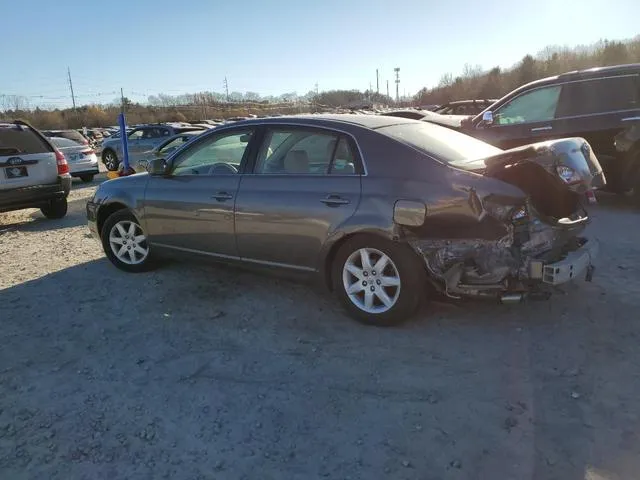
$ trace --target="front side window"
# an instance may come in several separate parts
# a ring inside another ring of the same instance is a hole
[[[173,169],[173,175],[222,175],[235,174],[239,172],[241,163],[253,132],[252,129],[219,134],[208,138],[194,145],[176,159]]]
[[[502,125],[529,123],[548,121],[553,120],[556,110],[562,86],[558,85],[556,86],[539,88],[525,93],[515,98],[498,109],[494,114],[495,124]]]
[[[190,137],[180,136],[170,141],[162,147],[159,151],[160,154],[164,156],[172,152],[187,142]]]
[[[316,132],[306,129],[274,129],[267,132],[262,146],[258,154],[255,172],[270,174],[324,175],[333,174],[355,174],[355,159],[351,148],[346,139],[336,134],[321,132]]]
[[[595,114],[636,109],[640,108],[638,75],[595,79],[569,83],[564,85],[559,107],[556,116],[557,118]]]

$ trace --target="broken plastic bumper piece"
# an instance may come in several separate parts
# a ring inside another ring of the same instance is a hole
[[[552,263],[543,264],[543,262],[533,261],[531,264],[531,274],[532,278],[538,278],[544,283],[552,285],[559,285],[579,278],[583,278],[590,282],[594,271],[593,262],[597,256],[599,251],[599,243],[595,239],[590,239],[578,249],[567,254],[565,258],[559,261]]]

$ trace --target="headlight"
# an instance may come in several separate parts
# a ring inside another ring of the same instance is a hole
[[[556,167],[556,171],[559,176],[565,183],[570,184],[579,183],[581,180],[580,176],[574,170],[569,167],[561,165]]]
[[[527,218],[528,216],[526,205],[522,205],[524,206],[514,208],[511,213],[511,217],[512,221],[519,221]]]

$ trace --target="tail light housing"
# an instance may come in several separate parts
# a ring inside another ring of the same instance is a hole
[[[55,154],[58,173],[60,175],[69,173],[69,166],[67,162],[66,158],[63,153],[58,150],[55,150]]]

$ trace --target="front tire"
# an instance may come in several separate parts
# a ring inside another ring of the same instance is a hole
[[[425,272],[418,257],[407,245],[395,243],[375,236],[358,236],[346,241],[337,252],[333,265],[332,276],[334,290],[349,314],[358,321],[367,325],[382,326],[396,325],[410,318],[416,311],[422,298],[426,300],[427,293]]]
[[[103,162],[106,167],[109,171],[117,171],[120,163],[116,154],[113,150],[108,149],[103,152],[102,156]]]
[[[44,216],[48,219],[60,219],[66,216],[68,209],[68,204],[66,198],[61,198],[59,199],[51,200],[48,205],[41,207],[41,211]]]
[[[124,209],[115,212],[106,219],[101,231],[101,241],[106,255],[116,267],[126,272],[135,273],[147,271],[155,267],[155,264],[150,246],[139,222],[129,210]]]

